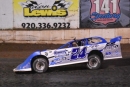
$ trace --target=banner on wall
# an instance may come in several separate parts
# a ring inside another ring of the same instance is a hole
[[[128,0],[80,0],[80,14],[81,12],[80,17],[80,28],[111,28],[126,27],[130,27],[130,1]]]
[[[36,29],[56,29],[75,28],[79,28],[79,0],[14,0],[14,27],[19,28]]]

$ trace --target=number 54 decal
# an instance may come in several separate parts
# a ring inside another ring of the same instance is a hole
[[[76,48],[72,49],[72,53],[71,58],[72,60],[77,59],[82,59],[86,57],[87,52],[87,48],[85,47],[80,50],[80,48]]]

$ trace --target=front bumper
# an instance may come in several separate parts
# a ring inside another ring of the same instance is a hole
[[[31,68],[23,69],[19,69],[15,68],[14,67],[13,72],[23,72],[28,71],[32,71],[32,69]]]
[[[19,72],[32,71],[32,69],[30,65],[30,62],[24,62],[22,63],[12,70],[15,72]]]
[[[15,68],[12,70],[15,72],[19,72],[32,71],[31,65],[31,61],[35,56],[40,55],[41,55],[41,52],[39,51],[35,51],[37,52],[32,53],[26,60]]]

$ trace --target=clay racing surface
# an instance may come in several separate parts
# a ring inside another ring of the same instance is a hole
[[[130,85],[130,45],[121,45],[122,47],[123,59],[118,59],[114,60],[104,61],[103,64],[102,68],[98,70],[89,70],[87,69],[85,64],[80,64],[68,66],[53,68],[49,69],[47,73],[45,73],[39,74],[30,72],[22,73],[17,74],[12,71],[17,65],[21,63],[33,52],[37,50],[52,49],[59,47],[61,45],[54,45],[40,44],[42,45],[36,44],[0,44],[0,87],[129,87]]]

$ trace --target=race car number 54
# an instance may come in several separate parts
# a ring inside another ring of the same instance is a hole
[[[46,23],[23,23],[21,24],[22,28],[33,29],[55,29],[64,28],[68,28],[66,29],[70,28],[70,23],[69,22],[65,23],[64,22],[62,23],[52,23],[54,24]]]

